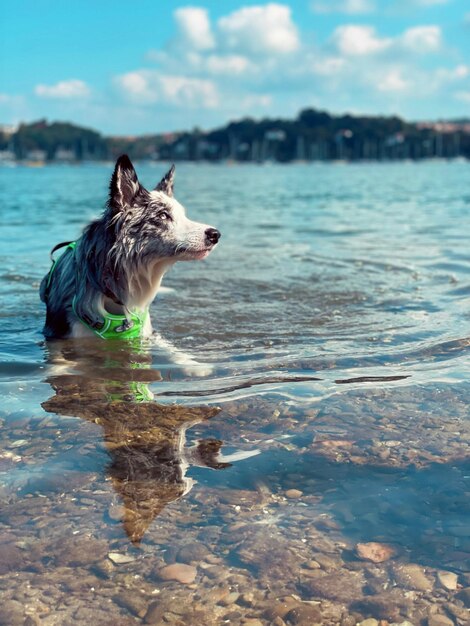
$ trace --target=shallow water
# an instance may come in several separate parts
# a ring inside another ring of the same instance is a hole
[[[180,263],[168,275],[151,311],[155,329],[180,349],[191,354],[200,365],[178,366],[156,343],[69,342],[44,343],[40,334],[44,311],[37,294],[38,283],[48,269],[48,252],[56,242],[74,239],[104,203],[111,165],[0,169],[1,425],[0,587],[4,600],[0,610],[0,624],[261,624],[354,624],[368,618],[435,626],[467,623],[470,592],[469,478],[470,226],[469,163],[434,162],[417,164],[242,166],[178,165],[177,195],[193,218],[215,225],[224,235],[218,247],[204,263]],[[144,163],[137,168],[143,184],[155,185],[164,168]],[[366,558],[368,542],[381,543],[380,563]]]

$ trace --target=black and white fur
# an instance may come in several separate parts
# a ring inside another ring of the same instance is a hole
[[[144,310],[155,298],[165,272],[177,261],[203,259],[209,254],[220,238],[220,232],[209,225],[191,221],[186,217],[184,207],[173,197],[174,165],[152,191],[148,191],[139,183],[134,167],[126,154],[117,160],[110,184],[109,200],[102,216],[86,227],[73,253],[69,250],[62,254],[55,267],[49,284],[47,275],[41,283],[40,294],[47,307],[44,335],[48,338],[60,338],[93,336],[93,332],[77,318],[81,319],[91,326],[101,327],[105,312],[128,315],[133,309]],[[148,315],[144,335],[149,336],[152,332],[150,317]],[[71,306],[74,299],[76,314]]]

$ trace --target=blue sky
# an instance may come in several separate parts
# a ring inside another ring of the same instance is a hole
[[[190,2],[154,0],[24,0],[6,0],[0,22],[0,124],[38,119],[65,120],[93,127],[106,133],[124,135],[188,129],[197,126],[210,128],[244,116],[292,116],[308,105],[337,113],[398,114],[410,119],[470,117],[470,2],[466,0],[301,0],[265,3],[246,0],[210,0]]]

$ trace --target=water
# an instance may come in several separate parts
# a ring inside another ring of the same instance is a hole
[[[148,341],[140,346],[106,342],[55,342],[46,346],[40,333],[44,311],[37,294],[38,283],[48,269],[48,252],[55,243],[73,239],[104,203],[110,164],[1,169],[0,289],[2,328],[0,384],[2,389],[0,553],[1,624],[22,624],[28,615],[44,624],[217,624],[282,623],[354,624],[368,617],[423,625],[437,610],[459,625],[467,622],[464,588],[470,585],[468,417],[470,327],[469,164],[434,162],[417,164],[242,166],[178,165],[177,196],[187,207],[189,216],[217,226],[223,235],[220,245],[204,263],[179,263],[168,275],[151,311],[155,329],[200,364],[189,368],[172,363],[166,351]],[[359,558],[357,543],[382,543],[381,563]],[[164,168],[143,163],[137,168],[143,184],[155,185]]]

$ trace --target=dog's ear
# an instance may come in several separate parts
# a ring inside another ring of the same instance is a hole
[[[171,197],[173,196],[174,179],[175,167],[174,163],[169,170],[158,184],[155,189],[156,191],[160,191]]]
[[[128,156],[122,155],[118,158],[110,183],[110,192],[108,204],[110,208],[118,211],[123,209],[132,205],[134,199],[141,189],[135,170]]]

